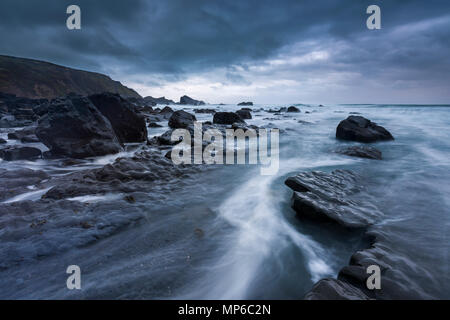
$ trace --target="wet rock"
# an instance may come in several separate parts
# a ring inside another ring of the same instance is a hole
[[[242,102],[237,105],[239,106],[253,106],[253,102]]]
[[[149,123],[148,127],[153,128],[158,128],[163,126],[159,124],[154,122],[150,122],[152,123]]]
[[[36,131],[37,136],[50,150],[53,155],[66,156],[76,158],[80,158],[105,155],[119,152],[122,148],[109,121],[92,103],[89,99],[75,95],[71,95],[63,99],[53,100],[46,115],[40,119]]]
[[[4,200],[7,198],[15,196],[18,194],[27,192],[29,186],[34,186],[38,185],[45,180],[49,179],[49,175],[43,171],[28,169],[22,168],[24,169],[0,169],[0,179],[2,182],[0,185],[0,200]]]
[[[370,298],[357,288],[347,283],[340,281],[336,279],[323,279],[316,283],[312,289],[305,297],[306,300],[367,300]]]
[[[233,123],[237,123],[241,122],[245,123],[245,122],[237,113],[231,112],[218,112],[214,114],[213,121],[214,124],[225,124],[232,125]]]
[[[182,105],[195,105],[193,106],[205,105],[205,102],[203,101],[193,99],[185,95],[180,98],[180,100],[179,104]]]
[[[373,147],[365,146],[352,146],[348,147],[343,147],[336,150],[334,151],[337,153],[355,157],[366,158],[370,159],[381,160],[382,158],[382,152],[377,149]]]
[[[371,230],[364,236],[373,238],[369,248],[359,251],[352,255],[349,264],[340,270],[337,279],[324,279],[319,281],[305,297],[305,299],[312,300],[335,300],[339,299],[354,300],[365,300],[369,299],[384,300],[424,300],[435,299],[415,283],[415,279],[406,274],[404,270],[409,270],[414,269],[414,273],[422,275],[428,272],[423,269],[401,253],[396,250],[389,242],[385,242],[377,239],[377,230]],[[367,279],[371,275],[367,273],[367,268],[374,265],[380,267],[381,275],[381,289],[371,290],[367,289]]]
[[[48,112],[48,109],[50,104],[47,102],[40,104],[33,107],[33,110],[36,115],[40,117],[44,115]]]
[[[124,200],[130,203],[135,203],[136,201],[136,200],[132,195],[128,195],[124,197]]]
[[[169,120],[172,115],[174,112],[175,111],[171,108],[167,106],[160,110],[154,110],[159,112],[158,113],[157,115],[154,115],[155,119],[160,119],[156,121],[158,121]]]
[[[294,106],[290,106],[287,110],[287,112],[296,113],[300,112],[300,108],[299,110],[298,108]]]
[[[141,151],[131,158],[119,158],[113,163],[97,169],[92,169],[73,173],[60,179],[63,180],[45,194],[45,199],[60,199],[88,195],[112,193],[124,193],[129,194],[135,192],[140,192],[158,184],[158,191],[170,192],[170,187],[168,181],[174,179],[180,183],[179,178],[183,177],[184,175],[198,171],[198,167],[191,165],[174,165],[171,160],[167,158],[159,152],[145,151]]]
[[[212,114],[216,113],[216,110],[212,109],[197,109],[194,111],[195,113],[206,114],[204,113],[208,114]]]
[[[270,109],[266,111],[269,113],[280,114],[282,112],[286,112],[287,110],[287,108],[285,107],[281,107],[281,108],[277,110],[278,109]]]
[[[259,128],[257,126],[253,125],[248,125],[244,123],[240,122],[237,122],[232,124],[232,129],[236,130],[241,129],[245,131],[250,129],[254,130],[258,130]]]
[[[174,130],[173,129],[169,129],[169,130],[165,132],[161,135],[157,137],[155,137],[157,144],[162,145],[174,145],[179,143],[179,141],[172,141],[171,138],[172,134]]]
[[[394,139],[390,132],[384,128],[380,126],[361,116],[350,116],[345,120],[341,121],[337,128],[336,133],[336,138],[344,140],[363,142],[367,143],[379,141],[394,140]]]
[[[39,158],[43,155],[40,149],[29,147],[8,147],[0,150],[0,158],[4,159],[6,161],[27,160],[31,160]]]
[[[146,141],[147,137],[147,130],[144,118],[135,112],[133,106],[118,94],[105,93],[89,96],[89,98],[98,110],[109,120],[118,139],[121,143]]]
[[[1,138],[0,139],[0,144],[6,144],[7,142],[7,141]]]
[[[21,138],[21,142],[24,143],[38,143],[41,141],[34,135],[28,135],[30,136],[25,136]]]
[[[194,121],[196,121],[196,117],[193,115],[185,111],[181,110],[174,112],[170,118],[168,124],[170,128],[175,129],[181,128],[185,129],[189,127],[194,125]]]
[[[237,111],[236,110],[236,114],[237,114],[243,119],[252,119],[252,117],[251,112],[247,109],[241,109]]]
[[[154,122],[161,122],[169,119],[167,118],[170,118],[170,115],[166,114],[162,115],[158,114],[147,115],[146,121],[149,123]]]
[[[327,173],[318,171],[308,172],[303,172],[287,179],[284,183],[294,191],[292,202],[292,208],[296,211],[299,218],[306,218],[321,221],[329,221],[337,223],[347,228],[366,228],[378,220],[383,215],[377,208],[368,201],[359,196],[362,189],[358,184],[358,176],[351,171],[345,170],[336,170],[331,173]]]
[[[9,133],[8,134],[8,139],[13,140],[20,140],[26,136],[34,135],[35,133],[36,128],[34,127],[30,127],[28,128],[24,128],[24,129]]]
[[[163,114],[171,114],[175,111],[173,109],[168,106],[166,106],[158,113]]]
[[[30,120],[21,120],[17,119],[12,115],[6,115],[0,118],[0,128],[11,128],[27,126],[32,124],[34,122]]]

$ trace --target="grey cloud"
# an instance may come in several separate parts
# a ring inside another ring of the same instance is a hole
[[[183,79],[194,73],[207,72],[216,68],[225,68],[223,83],[236,83],[251,85],[253,81],[243,76],[249,66],[285,54],[305,54],[313,50],[324,50],[330,53],[330,58],[325,62],[316,62],[295,67],[296,72],[355,72],[377,78],[381,81],[389,81],[425,78],[449,82],[450,18],[446,15],[450,8],[450,3],[445,0],[412,0],[408,1],[394,0],[385,1],[375,0],[287,0],[283,1],[255,0],[238,1],[190,0],[160,0],[94,1],[90,0],[62,1],[43,0],[33,3],[28,0],[3,0],[0,4],[0,53],[46,60],[74,67],[103,72],[113,71],[119,76],[153,74],[164,77],[166,81]],[[65,27],[65,9],[70,4],[78,4],[82,10],[82,31],[68,31]],[[382,9],[382,30],[368,31],[365,27],[366,14],[365,10],[369,4],[378,4]],[[396,29],[409,24],[434,20],[441,22],[435,24],[431,23],[416,32],[394,33]],[[229,68],[238,65],[244,69],[243,73]],[[289,47],[295,44],[298,49],[290,53]],[[277,70],[281,74],[287,66],[280,66]]]

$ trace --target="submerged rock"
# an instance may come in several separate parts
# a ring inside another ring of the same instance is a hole
[[[363,142],[367,143],[379,141],[394,140],[394,139],[390,132],[384,128],[380,126],[361,116],[349,116],[348,118],[340,122],[337,128],[336,133],[336,138],[344,140]]]
[[[90,95],[89,98],[99,111],[109,120],[120,143],[135,142],[147,141],[147,130],[145,120],[144,118],[135,112],[133,106],[118,94],[106,93]]]
[[[1,149],[0,152],[0,158],[1,158],[7,161],[24,160],[30,160],[39,158],[43,155],[40,149],[29,147],[7,147],[9,148]]]
[[[348,147],[343,147],[336,150],[334,151],[337,153],[355,157],[366,158],[370,159],[381,160],[382,158],[382,152],[377,149],[373,147],[367,146],[352,146]]]
[[[237,123],[241,122],[245,123],[245,122],[237,113],[231,112],[218,112],[214,114],[213,121],[214,124],[225,124],[232,125],[233,123]]]
[[[358,185],[358,176],[352,172],[347,170],[336,170],[331,173],[327,173],[318,171],[308,172],[303,172],[287,179],[284,183],[294,191],[292,202],[292,208],[296,211],[298,216],[321,221],[330,221],[335,222],[347,228],[364,228],[374,223],[382,214],[375,206],[356,197],[362,190]]]
[[[89,99],[75,95],[71,95],[63,99],[59,99],[52,101],[47,114],[40,119],[36,132],[37,137],[48,147],[53,155],[66,156],[76,158],[80,158],[105,155],[119,152],[122,148],[109,121],[92,103]]]
[[[196,117],[193,115],[185,111],[181,110],[174,112],[171,116],[168,123],[169,127],[173,129],[177,129],[181,128],[185,129],[194,125],[194,121],[196,121]]]

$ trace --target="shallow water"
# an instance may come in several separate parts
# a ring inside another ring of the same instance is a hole
[[[360,233],[340,232],[336,227],[297,220],[289,204],[292,193],[284,184],[285,178],[300,171],[318,170],[329,171],[339,168],[353,170],[361,174],[367,187],[364,195],[385,214],[373,228],[382,238],[381,242],[398,251],[398,265],[409,281],[434,298],[450,298],[449,242],[450,220],[450,107],[442,106],[339,105],[323,107],[298,105],[302,112],[275,115],[262,111],[254,112],[249,124],[264,125],[271,123],[282,130],[280,137],[280,169],[275,176],[261,176],[258,167],[245,165],[221,166],[193,177],[188,186],[173,192],[161,206],[139,204],[145,213],[144,219],[125,227],[119,232],[86,246],[70,249],[53,256],[39,258],[0,272],[0,289],[0,298],[118,298],[285,299],[300,299],[322,277],[335,277],[354,252],[367,246]],[[396,137],[395,141],[372,144],[383,152],[383,161],[353,158],[332,153],[337,146],[351,144],[335,140],[335,127],[351,112],[356,112],[387,128]],[[12,163],[0,162],[0,168],[27,168],[43,170],[54,176],[110,163],[120,156],[131,156],[139,146],[119,155],[88,160],[76,165],[64,166],[57,161],[16,162]],[[65,287],[65,267],[70,264],[79,264],[82,270],[83,286],[82,292],[70,292]],[[108,194],[103,196],[93,195],[68,200],[97,206],[107,214],[111,207],[122,195]],[[33,190],[6,200],[10,202],[25,200],[38,201],[42,190]],[[149,129],[149,137],[163,133],[168,127]],[[212,120],[209,114],[196,114],[198,121]],[[204,106],[234,111],[237,106]],[[254,109],[278,107],[257,105]],[[151,189],[142,191],[151,195]]]

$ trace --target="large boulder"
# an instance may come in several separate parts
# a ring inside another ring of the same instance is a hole
[[[237,114],[243,119],[252,119],[252,116],[250,110],[249,110],[245,108],[246,109],[242,108],[244,109],[241,109],[237,111],[236,110],[236,114]]]
[[[181,128],[185,129],[189,127],[192,127],[196,118],[195,116],[185,111],[181,110],[180,110],[173,113],[170,118],[168,124],[170,128],[175,129]]]
[[[41,157],[42,153],[40,149],[29,147],[10,147],[0,150],[0,158],[1,158],[7,161],[24,160],[31,160],[36,159]]]
[[[394,138],[389,131],[382,127],[361,116],[349,116],[346,120],[341,121],[337,128],[336,133],[336,138],[344,140],[356,141],[361,142],[367,143],[379,141],[394,140]]]
[[[122,150],[121,145],[116,136],[112,126],[108,119],[95,107],[89,99],[75,95],[70,95],[63,99],[53,100],[46,115],[40,119],[36,132],[37,137],[48,147],[53,155],[73,157],[74,158],[82,158],[116,153]]]
[[[108,119],[112,126],[117,137],[121,143],[134,142],[141,142],[147,140],[147,130],[145,120],[144,118],[135,112],[133,106],[118,94],[106,93],[99,94],[91,95],[89,98],[99,111]]]
[[[381,160],[382,158],[382,152],[377,149],[373,147],[367,146],[352,146],[348,147],[341,147],[334,151],[337,153],[342,154],[354,157],[357,157],[370,159]]]
[[[218,112],[214,114],[213,121],[214,124],[222,124],[231,125],[235,123],[244,122],[245,122],[237,113],[231,112]]]
[[[383,214],[368,200],[361,195],[362,188],[358,184],[359,177],[351,171],[345,170],[336,170],[331,173],[327,173],[318,171],[308,172],[303,172],[287,179],[284,183],[294,191],[292,202],[292,208],[296,211],[299,218],[306,218],[321,221],[328,221],[335,222],[347,228],[365,228],[377,221]]]
[[[294,106],[290,106],[289,108],[288,106],[287,112],[293,113],[297,113],[301,112],[299,108],[298,110],[298,108]]]
[[[181,97],[180,100],[179,104],[184,105],[192,105],[196,106],[201,105],[205,105],[205,102],[203,101],[193,99],[185,95]]]

